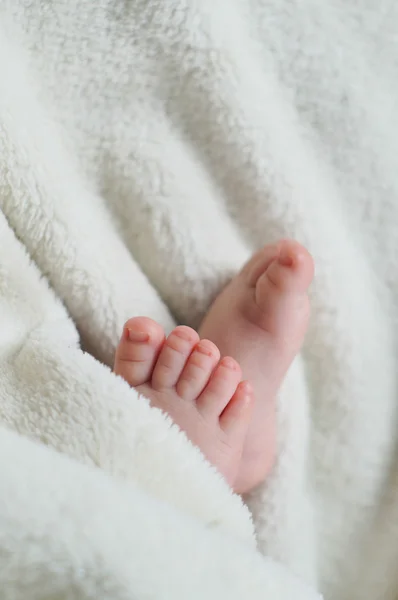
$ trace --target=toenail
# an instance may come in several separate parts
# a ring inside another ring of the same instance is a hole
[[[221,364],[225,367],[232,370],[236,371],[237,369],[237,365],[234,359],[233,359],[229,357],[226,357],[222,359]]]
[[[135,331],[127,327],[126,331],[127,335],[127,338],[131,341],[140,343],[144,343],[149,341],[150,337],[149,333],[140,331]]]
[[[195,332],[189,328],[181,327],[183,328],[176,328],[173,332],[173,334],[182,339],[190,342],[194,342],[197,338]]]
[[[293,266],[294,262],[293,258],[287,253],[285,253],[282,251],[278,258],[279,263],[283,266],[288,267],[289,267]]]
[[[205,343],[201,342],[196,346],[195,351],[201,352],[199,353],[209,356],[214,356],[214,353],[212,349],[208,347],[209,346]]]

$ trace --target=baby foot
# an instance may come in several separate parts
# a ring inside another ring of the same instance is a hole
[[[208,338],[216,344],[222,354],[227,354],[235,358],[241,366],[244,378],[250,381],[254,389],[255,404],[242,456],[241,467],[234,486],[243,491],[248,491],[264,480],[273,466],[276,447],[276,425],[275,402],[277,391],[293,359],[301,347],[307,327],[310,309],[307,290],[312,279],[314,270],[312,258],[302,246],[292,241],[283,241],[274,246],[267,246],[253,256],[243,269],[219,295],[210,309],[199,330],[200,336]]]
[[[224,477],[230,486],[234,488],[254,402],[253,392],[250,384],[241,381],[241,370],[234,358],[226,357],[221,360],[219,351],[213,342],[200,338],[194,330],[184,326],[177,327],[166,340],[162,327],[147,317],[139,317],[129,320],[126,324],[115,357],[114,372],[122,377],[140,393],[149,399],[152,405],[166,412]]]

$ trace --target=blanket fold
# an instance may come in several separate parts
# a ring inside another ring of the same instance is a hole
[[[137,486],[114,481],[103,472],[85,467],[1,428],[0,433],[0,451],[2,456],[14,456],[13,461],[2,466],[0,488],[0,574],[3,598],[38,600],[48,597],[85,600],[97,598],[115,600],[135,597],[172,599],[189,597],[195,599],[222,597],[238,600],[245,597],[311,600],[317,597],[286,571],[272,561],[264,559],[245,544],[175,510],[169,505],[147,495]]]
[[[210,599],[312,600],[320,592],[332,600],[396,600],[397,441],[398,281],[396,276],[398,205],[398,181],[396,176],[398,71],[396,36],[398,6],[390,2],[259,0],[133,0],[0,0],[0,456],[0,595],[3,600],[63,599]],[[125,320],[143,314],[159,321],[168,333],[178,322],[197,327],[216,294],[257,247],[283,236],[293,236],[309,248],[316,262],[316,278],[311,290],[312,320],[302,353],[294,363],[278,396],[278,459],[272,477],[245,499],[236,496],[172,421],[111,372],[113,356]]]

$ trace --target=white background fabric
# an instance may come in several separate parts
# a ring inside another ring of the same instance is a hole
[[[398,253],[397,103],[398,93],[397,5],[386,0],[329,0],[324,2],[284,0],[152,0],[132,1],[0,0],[0,418],[5,429],[1,435],[0,586],[5,600],[56,594],[61,598],[187,598],[222,598],[309,599],[319,590],[332,600],[394,600],[398,594],[397,481],[397,401],[398,281],[395,270]],[[279,397],[279,461],[270,481],[246,500],[254,518],[258,553],[249,512],[169,421],[108,370],[125,319],[142,313],[157,319],[169,330],[176,322],[197,326],[214,296],[256,247],[287,235],[305,243],[316,259],[316,278],[311,293],[313,316],[303,353],[293,366]]]

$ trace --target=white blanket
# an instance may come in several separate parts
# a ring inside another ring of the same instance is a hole
[[[0,0],[0,491],[0,594],[2,600],[87,599],[314,600],[319,591],[332,600],[395,600],[398,594],[398,464],[397,460],[398,258],[398,5],[387,0],[219,0]],[[293,236],[309,247],[318,268],[312,291],[313,316],[305,347],[290,372],[279,398],[279,459],[271,479],[242,503],[175,426],[109,370],[123,322],[132,315],[149,315],[169,329],[177,322],[197,326],[216,293],[256,247],[284,236]]]

